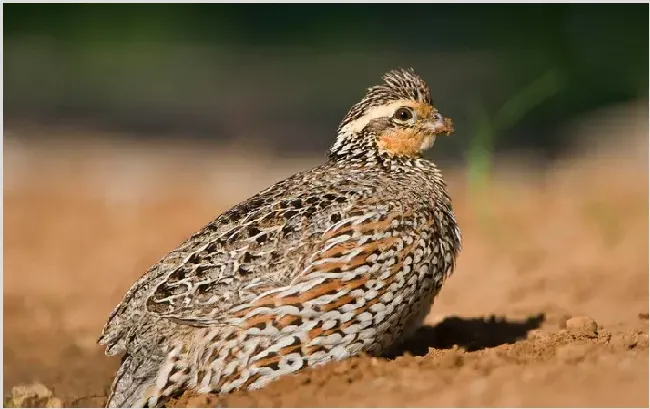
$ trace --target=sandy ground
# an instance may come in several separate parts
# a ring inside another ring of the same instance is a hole
[[[359,357],[279,380],[258,392],[237,392],[223,398],[187,395],[172,403],[178,406],[541,406],[648,406],[648,162],[624,156],[564,160],[542,174],[513,168],[494,174],[494,184],[480,193],[470,194],[462,171],[445,169],[465,241],[456,273],[446,284],[423,328],[398,357],[384,358]],[[120,359],[105,357],[95,342],[108,315],[137,277],[169,250],[222,211],[278,179],[318,162],[319,158],[280,161],[241,152],[212,148],[199,151],[162,146],[155,150],[95,143],[72,146],[60,143],[19,143],[6,133],[4,163],[4,394],[16,385],[40,381],[68,406],[101,406]]]

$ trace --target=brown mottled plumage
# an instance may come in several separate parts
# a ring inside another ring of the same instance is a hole
[[[133,286],[112,313],[100,339],[110,355],[126,353],[113,385],[107,406],[155,406],[187,389],[203,392],[226,393],[238,388],[255,389],[282,375],[365,352],[379,356],[412,334],[421,324],[445,279],[452,273],[462,241],[442,176],[433,163],[421,157],[422,151],[432,146],[437,134],[453,132],[451,121],[442,117],[432,105],[429,87],[413,70],[394,70],[384,76],[384,84],[370,88],[362,101],[352,107],[338,129],[338,135],[325,164],[287,178],[225,212],[151,267]]]

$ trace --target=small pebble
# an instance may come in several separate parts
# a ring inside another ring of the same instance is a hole
[[[566,329],[575,334],[580,335],[591,337],[597,336],[598,330],[598,324],[593,318],[585,316],[580,316],[576,317],[573,317],[566,321]]]
[[[27,385],[19,385],[12,388],[11,395],[11,406],[18,407],[63,407],[61,399],[52,396],[52,391],[42,384],[38,383]]]

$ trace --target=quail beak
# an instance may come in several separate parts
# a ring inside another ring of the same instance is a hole
[[[440,114],[435,114],[429,123],[429,127],[435,135],[444,134],[449,135],[454,132],[453,122],[450,118],[441,116]]]

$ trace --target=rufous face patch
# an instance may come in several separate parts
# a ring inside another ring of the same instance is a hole
[[[450,133],[454,130],[450,118],[443,118],[438,113],[437,109],[428,104],[414,101],[402,100],[382,108],[382,113],[388,120],[383,122],[384,127],[377,130],[377,142],[380,150],[399,156],[417,157],[425,150],[431,147],[435,141],[436,135],[443,133]],[[389,116],[391,109],[393,113]]]

